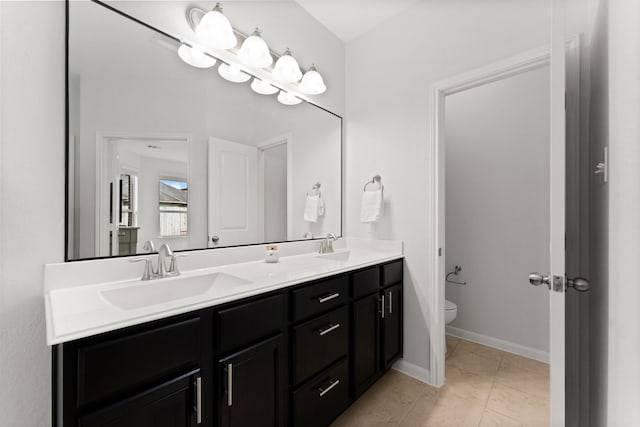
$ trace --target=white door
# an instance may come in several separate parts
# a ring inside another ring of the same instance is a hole
[[[208,178],[208,247],[240,245],[257,242],[257,151],[255,147],[211,137],[209,141]]]

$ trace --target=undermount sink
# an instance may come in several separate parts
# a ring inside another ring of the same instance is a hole
[[[121,309],[131,310],[197,296],[204,294],[213,288],[222,291],[229,288],[233,288],[251,283],[250,281],[224,273],[215,273],[205,275],[186,277],[179,276],[174,278],[150,280],[134,285],[102,291],[102,295],[108,302]]]
[[[343,252],[338,252],[319,255],[316,258],[345,262],[349,260],[351,256],[351,252],[349,251],[341,251]]]

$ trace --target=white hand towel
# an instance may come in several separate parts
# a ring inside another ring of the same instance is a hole
[[[361,210],[361,222],[368,223],[376,222],[382,218],[384,214],[384,204],[383,189],[380,189],[372,191],[363,191]]]
[[[312,195],[307,195],[305,205],[304,219],[305,221],[314,223],[317,222],[319,212],[320,198],[318,195],[310,196]]]

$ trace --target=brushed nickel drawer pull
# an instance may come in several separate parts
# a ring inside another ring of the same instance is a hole
[[[323,297],[319,297],[318,299],[319,303],[323,303],[334,299],[339,297],[340,295],[341,294],[337,292]]]
[[[227,377],[228,385],[227,389],[228,397],[228,405],[230,408],[233,404],[233,364],[229,363],[227,367]]]
[[[389,297],[389,313],[390,315],[393,314],[393,295],[392,291],[389,291],[388,295]]]
[[[329,381],[330,385],[325,389],[324,389],[321,387],[317,388],[320,392],[319,396],[322,397],[330,391],[340,383],[340,380],[337,380],[333,382],[330,379]]]
[[[322,328],[318,330],[320,336],[323,336],[339,328],[341,326],[339,323],[334,325],[329,325],[327,328],[323,329]]]
[[[196,380],[196,420],[197,424],[201,424],[202,422],[202,381],[201,377],[197,377]]]
[[[381,297],[381,316],[383,320],[385,317],[385,298],[384,293]]]

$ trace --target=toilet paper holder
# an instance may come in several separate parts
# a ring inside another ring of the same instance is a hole
[[[446,275],[446,282],[461,285],[467,285],[467,282],[460,282],[455,280],[451,280],[450,277],[451,275],[457,276],[460,271],[462,271],[462,267],[458,265],[455,265],[454,270],[450,272]]]

